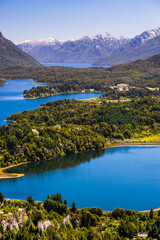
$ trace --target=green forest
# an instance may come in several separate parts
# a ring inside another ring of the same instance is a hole
[[[87,86],[80,84],[82,85],[67,84],[62,84],[52,85],[34,87],[29,90],[25,90],[24,92],[24,96],[29,99],[32,98],[38,98],[45,97],[57,94],[64,93],[87,92],[93,91],[95,92],[99,92],[101,91],[100,86],[96,86],[96,88],[92,89],[91,86],[87,85]],[[103,92],[103,96],[110,100],[129,99],[133,99],[142,97],[155,96],[160,96],[160,92],[159,88],[149,88],[145,87],[141,88],[130,87],[129,86],[127,91],[124,89],[120,90],[119,88],[115,86],[116,87],[109,87],[103,88],[104,94]]]
[[[85,92],[100,92],[104,94],[96,99],[80,101],[73,99],[65,99],[47,103],[34,110],[15,113],[7,117],[9,125],[0,127],[0,167],[3,168],[17,165],[14,169],[10,168],[3,170],[3,174],[26,173],[37,173],[37,165],[39,173],[45,170],[65,169],[67,165],[72,167],[101,155],[102,151],[94,151],[116,145],[135,144],[160,144],[160,138],[160,69],[160,56],[155,56],[144,61],[136,61],[128,64],[115,66],[110,68],[96,68],[80,69],[60,67],[38,67],[34,68],[24,67],[16,67],[0,70],[0,84],[4,84],[4,79],[33,79],[46,85],[23,91],[26,98],[34,98],[47,96],[60,93]],[[0,240],[22,240],[55,239],[92,240],[146,239],[160,239],[160,211],[141,212],[121,209],[116,209],[111,212],[103,211],[97,207],[78,209],[75,202],[69,207],[66,200],[62,200],[60,193],[46,197],[44,202],[38,201],[34,202],[32,196],[28,196],[26,201],[4,199],[3,193],[0,193]],[[77,157],[79,152],[88,152],[81,160]],[[127,90],[118,88],[119,83],[127,84]],[[20,166],[18,164],[31,162]]]
[[[151,96],[151,91],[147,92],[146,88],[151,88],[160,89],[160,71],[159,67],[160,63],[160,55],[156,55],[146,60],[138,60],[127,64],[119,65],[108,68],[95,68],[97,67],[83,69],[81,68],[54,67],[16,67],[8,68],[0,70],[0,79],[32,79],[42,83],[51,84],[53,85],[49,86],[45,86],[34,88],[28,91],[24,92],[25,97],[30,98],[42,97],[52,95],[58,93],[90,91],[90,89],[104,93],[108,92],[110,88],[115,86],[120,83],[128,84],[128,86],[132,88],[135,87],[137,92],[142,91],[144,92],[144,96]],[[152,92],[153,96],[154,95],[160,92],[156,93]],[[138,96],[134,92],[134,97]],[[133,97],[133,93],[132,93],[130,97]]]
[[[6,200],[1,192],[0,195],[0,240],[31,240],[29,239],[37,240],[62,240],[60,239],[69,240],[107,240],[140,239],[141,234],[145,234],[146,237],[142,239],[160,239],[160,211],[154,212],[152,208],[149,212],[142,212],[120,209],[116,209],[111,212],[104,212],[99,208],[95,207],[80,209],[78,209],[75,202],[69,207],[65,198],[64,202],[60,193],[49,196],[46,196],[45,202],[35,201],[34,203],[32,196],[28,196],[27,201],[15,200]]]
[[[104,97],[100,97],[98,102],[72,100],[68,99],[59,100],[41,105],[38,109],[31,111],[25,111],[22,113],[15,113],[7,118],[8,121],[13,121],[13,124],[0,127],[0,145],[1,167],[5,167],[24,162],[29,162],[50,159],[61,155],[101,149],[105,148],[111,144],[116,143],[123,143],[126,141],[131,141],[138,136],[159,134],[160,128],[160,117],[159,113],[160,109],[160,104],[158,98],[143,98],[124,103],[108,103]]]

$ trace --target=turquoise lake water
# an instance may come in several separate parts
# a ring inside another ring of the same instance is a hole
[[[100,93],[84,93],[76,94],[78,93],[72,94],[61,94],[49,97],[38,99],[25,99],[23,96],[23,92],[24,90],[28,90],[33,87],[39,86],[45,84],[39,84],[32,80],[26,80],[7,80],[7,84],[3,86],[0,86],[0,125],[4,125],[9,124],[5,121],[7,117],[7,116],[17,112],[21,112],[27,110],[33,110],[39,107],[42,103],[46,103],[46,102],[58,100],[66,98],[67,99],[74,99],[72,98],[79,99],[86,99],[93,98],[97,97],[101,95]]]
[[[18,179],[2,180],[0,182],[0,189],[7,198],[26,199],[28,195],[32,195],[35,200],[44,200],[48,194],[61,193],[63,197],[67,199],[69,206],[74,200],[79,208],[95,206],[100,207],[105,210],[112,210],[117,207],[136,210],[142,210],[160,207],[160,147],[120,147],[97,151],[69,155],[57,158],[50,161],[46,161],[24,165],[15,168],[9,171],[15,172],[26,173],[24,177]]]

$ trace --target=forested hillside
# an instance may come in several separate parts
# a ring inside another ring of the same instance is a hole
[[[116,66],[108,68],[78,68],[56,67],[52,67],[30,68],[16,67],[5,69],[0,70],[0,79],[24,79],[31,78],[40,82],[51,83],[63,83],[82,84],[87,83],[93,84],[113,84],[121,82],[140,85],[143,84],[148,84],[152,86],[156,86],[159,84],[160,66],[160,55],[156,55],[146,60],[140,60],[126,64]]]
[[[25,68],[21,67],[17,67],[0,70],[0,79],[33,79],[40,82],[53,84],[53,86],[49,87],[43,86],[45,87],[35,88],[28,91],[30,92],[25,92],[26,96],[31,97],[41,97],[50,94],[54,94],[54,90],[58,91],[57,92],[90,91],[91,88],[95,91],[99,91],[104,92],[108,91],[108,88],[115,86],[119,83],[123,83],[127,84],[131,87],[142,88],[147,88],[147,87],[159,89],[160,87],[160,55],[157,55],[146,60],[142,61],[141,60],[122,65],[118,65],[110,68],[94,68],[82,69],[59,67]]]
[[[40,67],[41,65],[39,62],[32,57],[27,54],[21,50],[13,43],[4,37],[0,31],[0,69],[8,67],[17,66],[33,66]]]

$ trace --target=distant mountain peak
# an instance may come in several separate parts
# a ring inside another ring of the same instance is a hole
[[[160,30],[160,25],[156,27],[155,30]]]
[[[88,36],[84,36],[79,39],[80,40],[86,40],[93,39]]]
[[[154,38],[155,37],[160,35],[160,26],[159,26],[155,28],[150,30],[145,30],[147,31],[142,32],[142,34],[138,35],[134,38],[131,40],[131,42],[136,41],[134,40],[139,39],[139,45],[141,45],[148,41],[149,40]]]
[[[105,32],[101,34],[97,34],[96,37],[104,39],[108,38],[112,38],[110,34],[106,32]]]
[[[118,37],[114,37],[109,34],[108,32],[105,32],[101,34],[98,34],[92,37],[86,36],[81,37],[79,40],[73,40],[76,41],[90,41],[94,42],[92,41],[98,41],[96,40],[101,41],[105,41],[103,42],[108,41],[116,41],[118,42],[129,41],[129,38],[124,37],[122,36]]]
[[[95,64],[102,65],[113,65],[125,63],[139,59],[145,59],[154,55],[159,54],[160,54],[160,44],[159,46],[160,40],[160,26],[150,30],[147,30],[136,36],[127,43],[121,47],[117,48],[114,52],[114,53],[109,56],[103,57],[105,58],[101,57],[95,62]]]
[[[50,37],[50,38],[43,39],[33,40],[34,41],[30,40],[27,40],[19,42],[15,42],[16,45],[25,45],[29,44],[33,46],[40,45],[54,45],[58,43],[61,44],[67,41],[63,40],[58,40],[54,38]]]

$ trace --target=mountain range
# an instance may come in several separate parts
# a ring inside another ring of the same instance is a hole
[[[96,60],[98,57],[109,56],[118,48],[126,44],[129,40],[128,38],[120,37],[116,38],[107,33],[102,33],[104,34],[99,34],[94,37],[90,37],[86,36],[78,40],[74,40],[62,41],[52,38],[41,40],[31,41],[27,41],[16,43],[19,48],[29,54],[35,58],[40,62],[45,62],[43,63],[52,62],[57,62],[61,63],[63,62],[90,63]]]
[[[160,26],[156,28],[151,30],[145,31],[141,34],[131,39],[123,37],[113,37],[108,33],[99,34],[93,37],[86,36],[76,40],[61,41],[53,38],[43,39],[45,40],[27,41],[21,42],[16,44],[19,48],[38,60],[38,61],[46,63],[53,62],[58,63],[62,62],[93,63],[93,65],[110,65],[108,66],[130,62],[139,59],[147,59],[147,58],[160,53]]]
[[[109,56],[102,57],[95,61],[95,65],[110,65],[122,64],[130,62],[139,59],[143,60],[148,58],[154,55],[160,54],[160,26],[152,30],[146,31],[132,39],[126,44],[123,46],[115,50],[114,53]]]
[[[36,60],[32,57],[27,54],[21,50],[12,42],[4,37],[0,31],[0,69],[2,68],[14,66],[41,66],[41,64]]]

